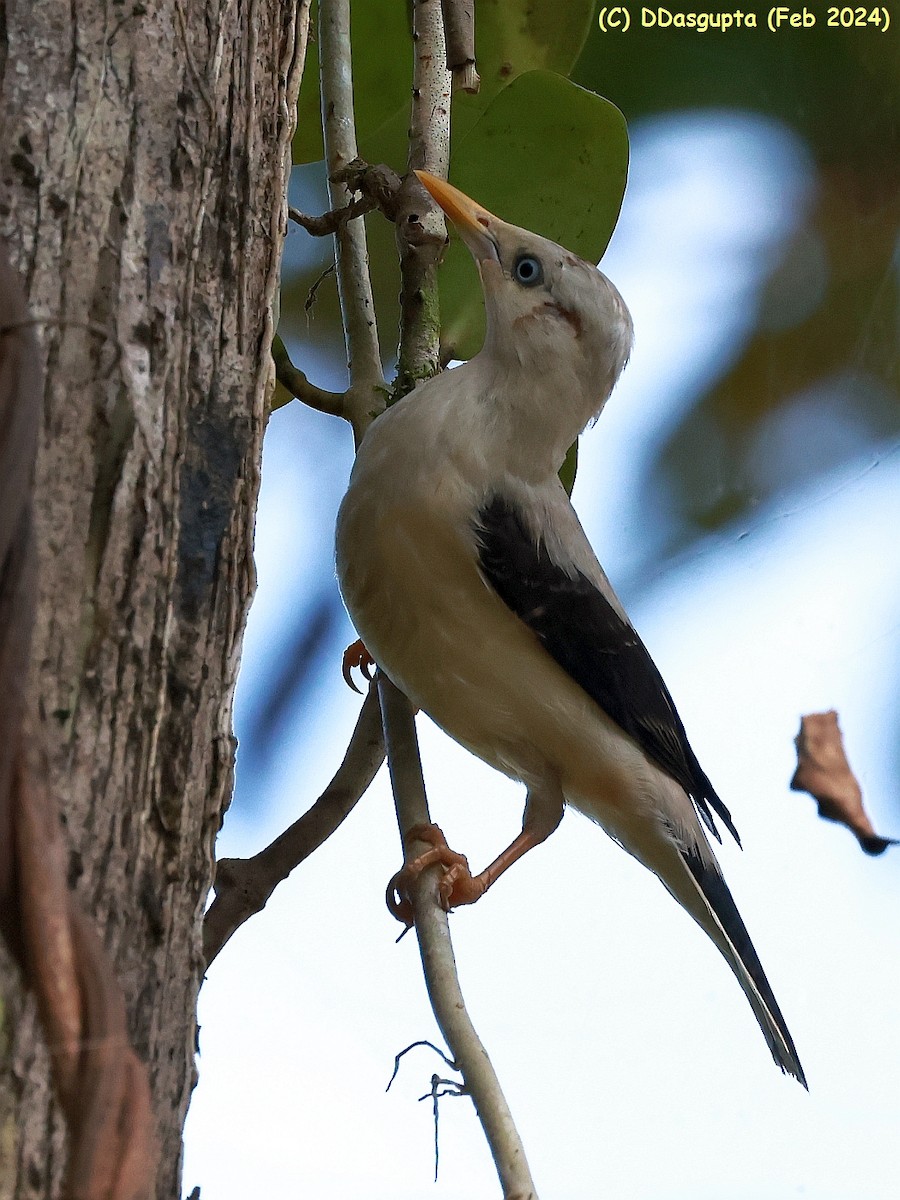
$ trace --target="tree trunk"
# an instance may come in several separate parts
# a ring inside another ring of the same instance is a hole
[[[261,442],[269,393],[272,311],[286,222],[285,193],[295,104],[306,41],[308,2],[264,0],[0,0],[1,155],[0,230],[25,281],[45,369],[44,413],[36,481],[40,590],[33,654],[32,690],[70,848],[70,879],[105,940],[125,992],[136,1049],[149,1065],[161,1153],[157,1195],[172,1200],[179,1188],[182,1128],[194,1078],[196,999],[203,972],[199,922],[212,880],[214,839],[231,795],[234,748],[231,706],[243,627],[254,583],[252,543]],[[65,1150],[64,1126],[51,1096],[47,1055],[32,1004],[23,998],[13,966],[4,958],[0,1051],[0,1197],[49,1197],[58,1190]]]

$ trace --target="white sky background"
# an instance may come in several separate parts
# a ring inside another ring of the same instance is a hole
[[[696,391],[727,368],[750,332],[762,280],[814,189],[813,168],[785,130],[747,115],[669,116],[633,130],[632,174],[620,224],[603,266],[631,306],[638,335],[634,358],[598,425],[583,438],[575,502],[614,584],[643,568],[651,584],[624,594],[633,618],[673,691],[698,756],[735,816],[746,849],[722,848],[723,867],[795,1039],[811,1085],[809,1095],[775,1068],[742,991],[714,947],[649,874],[578,814],[568,813],[557,833],[507,875],[479,905],[455,913],[451,925],[468,1008],[500,1074],[542,1196],[559,1200],[784,1200],[887,1200],[900,1190],[895,1144],[900,1121],[899,850],[867,859],[847,831],[818,821],[811,799],[788,791],[800,713],[836,708],[878,832],[900,834],[895,749],[900,648],[900,451],[892,445],[785,495],[663,572],[652,566],[657,533],[635,490],[655,447]],[[440,1181],[434,1186],[431,1105],[416,1102],[442,1064],[424,1048],[408,1054],[392,1092],[383,1093],[397,1052],[419,1037],[440,1041],[426,998],[413,935],[402,940],[381,899],[401,852],[384,771],[343,827],[232,940],[212,967],[200,1000],[200,1082],[187,1123],[185,1188],[201,1184],[205,1200],[267,1195],[378,1200],[497,1200],[499,1186],[469,1100],[441,1103]],[[259,592],[248,629],[242,690],[260,689],[306,571],[328,569],[334,515],[350,464],[349,436],[337,457],[325,418],[296,406],[275,415],[267,443],[257,541]],[[252,854],[309,805],[338,765],[360,704],[340,680],[339,648],[353,637],[348,624],[335,643],[331,673],[315,685],[304,740],[284,742],[260,820],[241,812],[242,781],[220,845],[222,854]],[[518,831],[524,792],[474,760],[422,717],[419,728],[432,813],[478,870]]]

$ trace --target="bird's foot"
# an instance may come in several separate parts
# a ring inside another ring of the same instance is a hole
[[[391,913],[408,927],[413,924],[413,907],[410,896],[411,886],[425,868],[439,863],[445,868],[439,886],[441,904],[446,912],[461,905],[473,903],[485,892],[487,884],[481,877],[473,877],[466,858],[450,849],[440,828],[431,824],[411,827],[405,837],[405,842],[425,841],[431,844],[432,848],[405,865],[389,882],[386,894],[386,902]]]
[[[373,677],[372,669],[376,664],[361,639],[358,639],[344,650],[342,661],[342,674],[345,681],[351,688],[361,694],[361,689],[356,686],[352,676],[352,670],[357,667],[371,684]]]

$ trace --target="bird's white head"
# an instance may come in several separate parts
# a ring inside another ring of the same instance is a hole
[[[599,414],[629,356],[633,339],[633,327],[628,309],[616,288],[597,268],[552,241],[501,220],[452,185],[424,171],[416,171],[419,180],[452,221],[477,263],[484,293],[487,323],[484,353],[515,376],[544,377],[562,365],[573,374],[582,397],[576,433]]]

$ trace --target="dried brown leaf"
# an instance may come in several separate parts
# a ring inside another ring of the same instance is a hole
[[[879,855],[890,845],[897,844],[896,840],[877,836],[863,805],[861,788],[850,767],[845,751],[836,710],[821,713],[809,714],[802,717],[800,731],[795,741],[798,757],[798,765],[790,784],[791,790],[808,792],[816,800],[820,817],[845,825],[855,834],[863,850],[869,855]]]

